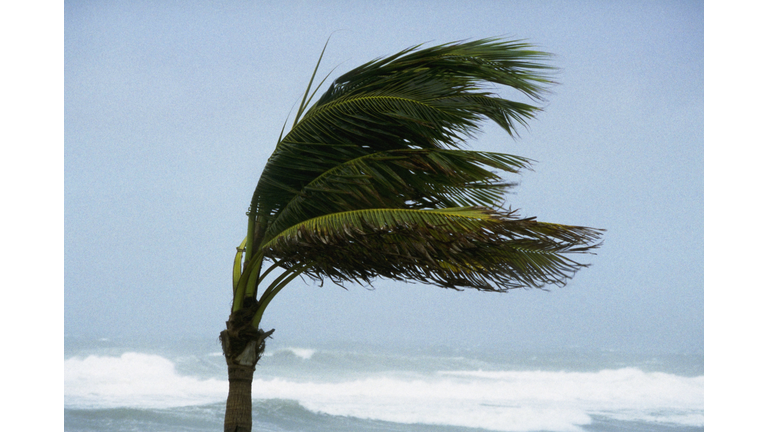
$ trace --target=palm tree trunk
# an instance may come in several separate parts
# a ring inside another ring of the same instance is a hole
[[[227,323],[228,329],[221,332],[220,339],[228,368],[229,389],[226,407],[224,425],[224,432],[250,432],[252,428],[252,398],[251,393],[254,370],[257,363],[264,351],[266,338],[270,336],[274,330],[267,332],[260,330],[253,330],[241,331],[235,330],[231,320]]]
[[[232,365],[228,365],[229,390],[226,407],[224,426],[224,432],[250,432],[252,428],[252,403],[251,392],[254,368],[250,366]]]

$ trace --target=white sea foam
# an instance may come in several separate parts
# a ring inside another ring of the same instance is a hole
[[[146,408],[162,408],[204,404],[226,400],[227,381],[213,379],[201,380],[191,377],[179,375],[171,361],[156,355],[150,355],[130,352],[118,357],[90,356],[83,358],[76,357],[65,360],[64,371],[65,406],[83,408],[104,408],[123,407]]]
[[[637,369],[621,369],[589,373],[527,371],[523,372],[445,372],[437,376],[408,380],[400,378],[380,377],[332,384],[292,382],[278,379],[256,382],[254,397],[296,399],[309,410],[335,415],[342,415],[404,423],[421,423],[471,427],[502,431],[580,431],[582,426],[590,423],[592,414],[622,420],[635,420],[695,426],[703,426],[703,377],[689,378],[660,373],[645,373]]]
[[[367,378],[346,380],[340,376],[333,382],[321,382],[291,378],[255,379],[253,389],[254,399],[281,399],[294,400],[313,412],[403,423],[440,424],[503,431],[579,431],[597,415],[619,420],[657,422],[693,426],[703,426],[703,377],[685,377],[663,373],[651,373],[632,368],[586,372],[520,371],[444,371],[433,374],[415,373],[369,374]],[[69,407],[167,407],[224,402],[228,385],[225,380],[203,380],[177,374],[173,362],[159,356],[127,352],[119,357],[103,357],[71,358],[65,361],[65,404]],[[295,356],[310,359],[314,351],[291,351]]]

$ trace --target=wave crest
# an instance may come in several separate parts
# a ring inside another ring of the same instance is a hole
[[[685,426],[703,426],[703,376],[688,377],[656,372],[644,372],[634,367],[590,372],[448,370],[434,373],[401,371],[386,373],[357,373],[346,377],[337,375],[332,382],[304,377],[262,379],[257,373],[253,388],[253,399],[258,400],[280,399],[294,401],[314,413],[400,423],[434,424],[502,431],[579,431],[598,416],[616,420],[651,422]],[[226,401],[227,383],[224,379],[204,379],[179,374],[173,362],[161,356],[130,352],[117,357],[95,356],[66,359],[64,366],[66,408],[165,408],[220,403]],[[312,358],[314,350],[285,349],[285,354],[307,359]]]

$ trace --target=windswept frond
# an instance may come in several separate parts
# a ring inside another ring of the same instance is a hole
[[[462,150],[415,149],[380,152],[367,155],[341,163],[307,183],[286,205],[274,219],[265,235],[265,240],[269,240],[276,234],[301,221],[323,215],[351,210],[377,208],[421,209],[477,206],[494,207],[503,201],[504,195],[512,184],[488,168],[495,168],[512,174],[531,167],[528,159],[497,153]]]
[[[520,219],[513,213],[503,213],[481,208],[453,208],[436,210],[371,209],[332,214],[305,221],[286,230],[263,246],[265,256],[272,259],[281,259],[288,268],[311,259],[314,264],[304,272],[309,276],[320,279],[329,278],[337,283],[352,281],[369,283],[377,277],[406,281],[415,281],[451,288],[471,288],[488,291],[502,291],[522,287],[542,287],[548,284],[563,285],[578,269],[587,266],[564,255],[589,252],[599,245],[600,231],[591,228],[541,223],[532,218]]]
[[[253,196],[251,208],[270,222],[311,181],[341,164],[374,153],[413,149],[455,149],[478,131],[482,122],[487,119],[494,121],[512,135],[539,111],[539,107],[526,103],[504,99],[489,91],[492,85],[506,86],[519,91],[521,95],[533,101],[540,101],[552,81],[548,74],[554,69],[545,63],[549,55],[538,51],[525,43],[486,39],[477,41],[452,43],[428,48],[414,47],[389,57],[371,62],[350,71],[335,80],[324,94],[305,112],[303,116],[283,138],[267,162]]]

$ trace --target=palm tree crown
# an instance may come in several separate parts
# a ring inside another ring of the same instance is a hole
[[[466,143],[489,118],[512,136],[541,110],[532,103],[542,102],[554,69],[546,63],[550,56],[523,42],[486,39],[428,47],[417,46],[365,64],[338,77],[312,105],[311,80],[290,131],[281,136],[257,184],[250,206],[248,233],[235,259],[233,313],[250,305],[255,314],[250,322],[256,329],[268,302],[291,280],[300,274],[341,284],[346,282],[369,283],[377,277],[420,282],[453,289],[471,288],[486,291],[504,291],[515,288],[562,285],[585,265],[565,255],[588,252],[598,246],[602,230],[540,222],[503,209],[504,196],[514,184],[503,179],[501,173],[515,174],[530,167],[531,161],[523,157],[467,149]],[[525,102],[506,99],[491,92],[492,86],[504,86],[517,90]],[[256,298],[263,276],[278,268],[284,272]],[[264,259],[275,263],[263,272]]]

